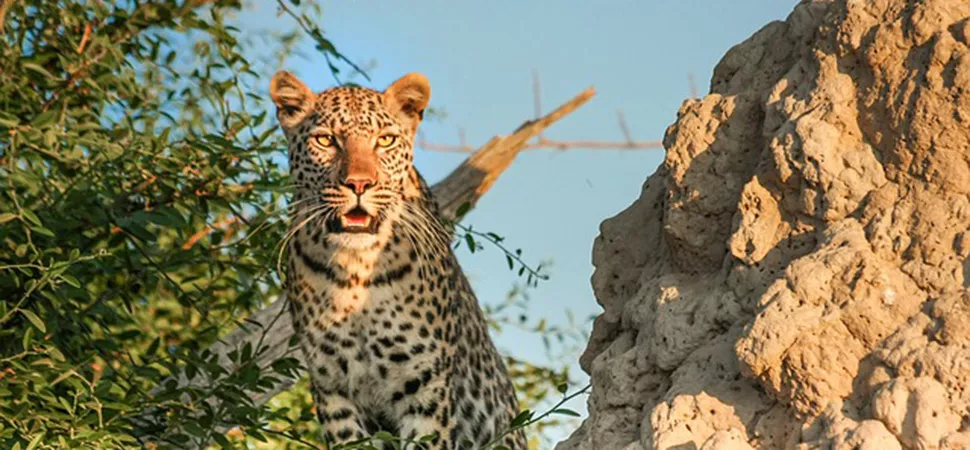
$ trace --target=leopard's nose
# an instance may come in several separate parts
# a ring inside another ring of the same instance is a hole
[[[343,184],[351,189],[355,194],[359,195],[363,194],[366,190],[374,185],[374,180],[367,178],[348,178],[343,181]]]

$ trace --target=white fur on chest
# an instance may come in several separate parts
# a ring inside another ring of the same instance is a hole
[[[317,345],[304,341],[312,367],[327,366],[328,377],[318,377],[316,383],[334,386],[356,394],[354,398],[361,406],[378,410],[387,406],[400,382],[415,376],[410,368],[420,365],[422,359],[408,354],[417,331],[401,332],[400,323],[418,320],[409,316],[407,311],[396,311],[395,307],[410,293],[410,286],[417,282],[416,275],[411,274],[395,282],[379,286],[353,286],[342,289],[323,276],[313,275],[303,278],[319,294],[322,304],[309,319],[310,325],[306,332],[312,335]],[[408,364],[400,365],[388,362],[387,356],[394,353],[406,353],[413,359]],[[408,335],[407,343],[396,342],[394,337]],[[373,353],[376,345],[382,353],[383,359]],[[333,354],[323,350],[323,344],[333,350]],[[341,360],[345,362],[346,372],[341,368]],[[390,347],[381,342],[392,342]],[[305,308],[303,314],[311,314]]]
[[[391,245],[331,251],[304,241],[302,246],[294,252],[293,268],[298,282],[314,295],[302,297],[304,305],[296,319],[304,324],[303,345],[315,389],[338,392],[353,398],[355,403],[368,410],[389,412],[386,408],[393,408],[406,386],[421,379],[421,385],[434,388],[410,394],[428,398],[443,392],[443,378],[430,381],[430,377],[438,372],[445,347],[441,337],[443,329],[437,318],[441,313],[439,301],[434,300],[418,273],[428,271],[424,260],[415,256],[414,249],[409,242],[395,242]]]

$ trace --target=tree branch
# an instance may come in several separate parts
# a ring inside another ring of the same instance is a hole
[[[594,88],[590,87],[547,115],[523,124],[511,135],[503,137],[494,137],[471,156],[449,175],[432,188],[442,214],[445,218],[452,219],[461,205],[466,203],[473,207],[478,199],[488,191],[498,177],[511,163],[520,151],[527,148],[531,145],[528,141],[541,133],[544,129],[584,104],[596,94]]]
[[[433,194],[438,203],[442,216],[447,219],[453,219],[463,204],[474,205],[481,196],[485,194],[522,149],[529,147],[528,141],[536,136],[543,130],[584,104],[594,96],[595,90],[590,87],[549,114],[537,119],[526,122],[510,135],[502,137],[495,137],[471,156],[443,180],[432,187]],[[240,327],[209,347],[209,351],[216,356],[220,365],[230,374],[238,368],[230,355],[241,350],[248,345],[252,347],[255,361],[263,374],[270,374],[272,363],[284,357],[294,357],[304,364],[302,352],[290,344],[294,331],[285,298],[280,298],[265,308],[251,315]],[[278,380],[270,388],[246,393],[254,405],[263,405],[277,394],[292,387],[297,378],[273,374]],[[190,380],[183,372],[176,377],[164,381],[150,393],[155,396],[164,390],[163,386],[175,380],[179,388],[191,387],[202,392],[212,385],[212,380],[200,375]],[[156,430],[165,425],[159,423],[158,411],[148,411],[134,421],[140,426],[152,427]],[[180,430],[165,429],[145,438],[151,441],[166,441],[167,437]],[[214,397],[205,401],[217,412],[221,402]],[[216,432],[223,433],[228,429],[217,429]]]

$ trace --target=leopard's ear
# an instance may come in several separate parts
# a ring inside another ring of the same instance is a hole
[[[293,75],[285,71],[279,71],[272,77],[270,85],[270,95],[277,108],[277,117],[281,125],[285,128],[291,128],[301,121],[312,108],[315,95],[303,82]]]
[[[423,118],[423,113],[430,100],[431,91],[428,79],[420,73],[408,73],[390,85],[383,93],[384,102],[391,112],[397,116],[414,131]]]

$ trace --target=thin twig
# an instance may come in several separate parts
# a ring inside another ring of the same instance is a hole
[[[631,143],[634,142],[628,125],[626,121],[625,116],[621,109],[617,111],[618,123],[620,128],[622,132],[627,143]]]
[[[91,24],[87,23],[85,26],[83,35],[81,40],[76,50],[78,54],[82,54],[84,51],[91,34],[92,28]]]
[[[511,427],[484,446],[485,449],[490,449],[497,445],[505,436],[519,429],[525,428],[539,422],[552,414],[560,412],[560,408],[566,403],[576,397],[585,393],[590,390],[592,384],[588,384],[580,390],[568,395],[566,395],[557,403],[541,415],[534,417],[522,424],[514,427]]]
[[[587,140],[562,140],[542,139],[538,141],[527,143],[522,150],[552,149],[556,150],[579,149],[604,149],[627,150],[658,149],[663,147],[662,141],[609,141]],[[478,150],[470,145],[461,145],[432,143],[422,139],[417,143],[420,148],[430,151],[464,153],[472,153]]]
[[[331,46],[328,48],[321,48],[321,52],[324,57],[326,62],[331,69],[331,73],[338,85],[344,84],[339,78],[334,65],[331,59],[332,56],[345,63],[362,76],[368,81],[370,81],[369,75],[355,63],[340,53]],[[323,37],[323,34],[315,24],[308,23],[288,7],[283,0],[277,0],[280,10],[288,15],[308,34],[322,44],[318,41],[330,42]]]
[[[534,110],[534,119],[540,118],[542,114],[541,99],[541,87],[538,70],[533,68],[533,88]],[[541,131],[537,136],[539,141],[545,139]]]
[[[521,150],[538,149],[552,149],[556,150],[579,149],[613,149],[628,150],[653,149],[662,148],[662,141],[634,141],[622,111],[618,111],[618,118],[619,126],[625,138],[624,142],[596,140],[558,140],[545,138],[541,130],[536,134],[536,139],[523,145]],[[428,142],[423,134],[419,134],[416,144],[420,148],[430,151],[462,153],[473,153],[479,149],[467,144],[465,138],[464,128],[459,128],[459,141],[458,145]],[[539,120],[542,116],[541,93],[541,84],[538,71],[533,69],[533,82],[534,120]]]

